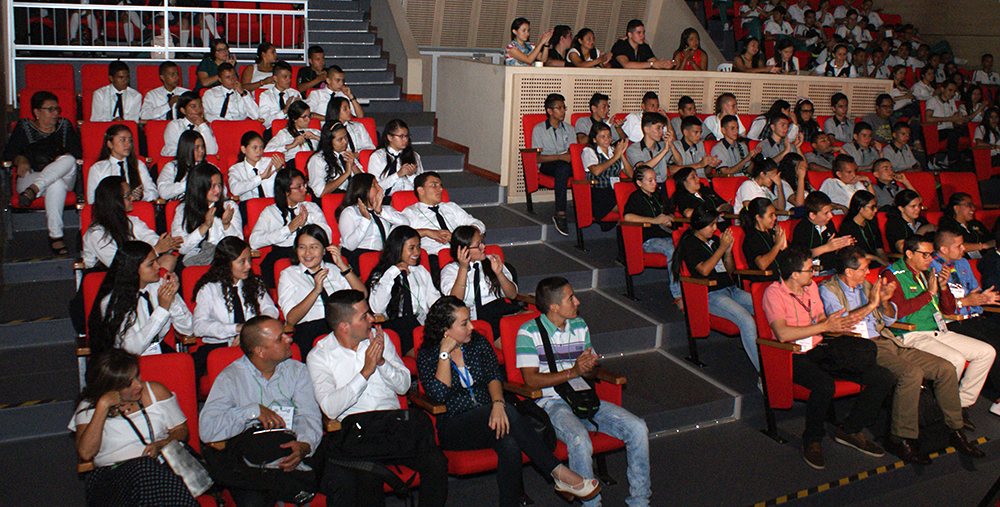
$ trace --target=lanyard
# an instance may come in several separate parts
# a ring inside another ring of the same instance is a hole
[[[150,442],[147,442],[131,418],[119,410],[119,414],[127,421],[140,440],[142,444],[147,445],[153,442],[154,436],[154,431],[149,417],[142,403],[141,399],[137,402],[145,419],[149,433],[149,438]]]
[[[790,292],[789,291],[789,295],[797,302],[799,306],[806,310],[808,316],[809,316],[811,324],[817,324],[811,312],[812,300],[810,299],[808,305],[804,304],[797,296]],[[795,314],[796,320],[798,320],[797,313],[797,309],[792,308]]]
[[[641,191],[645,200],[650,208],[651,212],[653,213],[652,217],[654,218],[662,214],[663,209],[659,201],[655,199],[651,199],[649,195],[646,195],[644,191]],[[656,208],[653,207],[654,200],[656,203]]]
[[[264,389],[263,386],[257,378],[253,374],[252,377],[258,385],[260,390],[260,405],[264,406],[269,407],[275,404],[276,400],[272,400],[272,402],[266,405],[263,402]],[[277,387],[280,395],[285,398],[285,400],[289,402],[294,409],[299,409],[293,400],[283,393],[279,382],[276,380]],[[281,407],[280,403],[278,406]]]
[[[915,273],[914,277],[918,284],[922,290],[927,291],[927,285],[924,281],[924,277],[923,273]],[[936,312],[941,312],[937,301],[938,297],[937,294],[932,294],[931,304],[933,305]]]
[[[451,359],[451,364],[455,371],[458,373],[462,383],[468,391],[474,405],[478,405],[472,386],[473,385],[473,381],[471,374],[468,370],[468,364],[466,364],[465,371],[457,366],[457,364]],[[463,355],[464,353],[464,345],[463,347]]]
[[[413,292],[409,285],[410,276],[407,277],[407,282],[402,282],[401,280],[401,285],[406,289],[409,295],[416,299],[416,305],[419,309],[420,305],[420,296],[419,298],[420,287],[419,282],[414,278],[413,282],[417,291]]]
[[[869,221],[866,220],[863,225],[859,228],[860,232],[865,243],[869,248],[873,255],[876,251],[876,250],[873,244],[874,234],[872,233],[873,240],[869,240],[868,235],[865,231],[871,232],[869,229]]]

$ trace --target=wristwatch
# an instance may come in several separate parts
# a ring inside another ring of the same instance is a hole
[[[450,355],[448,352],[442,351],[439,354],[439,360],[446,360],[450,359]]]

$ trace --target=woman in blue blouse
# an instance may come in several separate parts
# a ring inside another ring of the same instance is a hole
[[[586,480],[560,463],[514,407],[505,405],[499,367],[492,345],[481,335],[474,331],[470,318],[470,311],[461,300],[453,296],[444,296],[431,306],[426,320],[424,340],[417,356],[419,378],[424,390],[433,400],[446,404],[447,411],[437,417],[437,436],[442,449],[457,451],[493,448],[498,454],[497,480],[501,506],[514,507],[519,505],[519,495],[522,490],[522,451],[542,470],[550,472],[554,479],[556,492],[571,500],[578,498],[586,500],[599,494],[600,486],[597,480]]]

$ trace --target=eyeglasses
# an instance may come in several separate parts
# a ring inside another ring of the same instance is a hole
[[[52,106],[54,107],[45,107],[39,108],[37,109],[42,110],[50,113],[54,112],[59,113],[62,111],[61,107],[57,106]]]
[[[409,139],[412,137],[408,134],[388,134],[388,136],[401,138],[404,139]]]
[[[934,252],[933,252],[914,251],[915,254],[920,254],[926,259],[927,259],[931,258],[934,254]]]
[[[293,185],[289,187],[291,191],[292,190],[303,190],[307,187],[304,185]]]

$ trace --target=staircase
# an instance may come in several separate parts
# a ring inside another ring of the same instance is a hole
[[[704,26],[727,62],[731,62],[737,55],[737,49],[736,42],[734,38],[733,23],[732,16],[729,20],[730,27],[727,29],[717,15],[710,19],[706,19],[705,4],[705,0],[686,0],[687,5],[691,8],[700,22]]]

